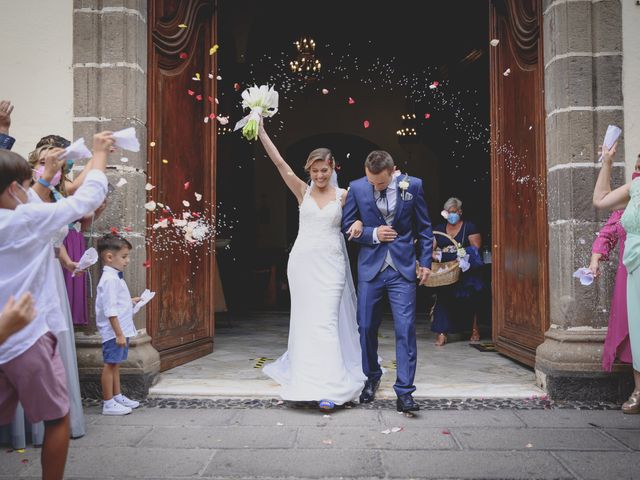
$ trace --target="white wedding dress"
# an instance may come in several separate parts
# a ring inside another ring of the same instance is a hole
[[[298,235],[289,257],[288,274],[291,302],[290,327],[287,352],[274,362],[265,366],[263,371],[281,385],[281,399],[293,401],[312,401],[329,400],[338,405],[355,400],[361,392],[366,378],[362,371],[362,360],[356,316],[356,297],[344,238],[340,230],[342,214],[341,197],[344,191],[336,187],[336,198],[321,209],[311,195],[313,184],[307,190],[299,209],[300,218]]]

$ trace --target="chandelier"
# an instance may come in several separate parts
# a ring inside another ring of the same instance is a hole
[[[321,63],[315,56],[315,41],[309,37],[304,36],[294,43],[298,52],[297,57],[289,63],[292,73],[299,73],[307,76],[319,73],[321,68]]]
[[[404,127],[396,131],[397,137],[404,137],[417,136],[416,127],[415,129],[416,123],[416,116],[414,112],[409,114],[405,114],[401,115],[402,123]]]

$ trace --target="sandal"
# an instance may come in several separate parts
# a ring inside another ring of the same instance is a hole
[[[329,412],[334,410],[335,408],[335,403],[329,400],[321,400],[318,405],[319,409],[324,412]]]
[[[447,342],[447,336],[445,333],[441,333],[437,335],[437,336],[435,344],[437,346],[444,346]]]

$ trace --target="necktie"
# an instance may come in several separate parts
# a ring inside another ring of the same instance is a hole
[[[387,196],[387,189],[384,189],[379,192],[378,202],[380,206],[378,207],[380,208],[384,208],[383,212],[383,216],[386,218],[389,214],[389,208]]]
[[[118,277],[121,279],[123,279],[124,275],[122,274],[124,273],[119,271],[118,273]]]

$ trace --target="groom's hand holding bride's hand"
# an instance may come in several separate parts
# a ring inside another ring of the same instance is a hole
[[[418,266],[417,276],[419,283],[420,286],[425,284],[428,278],[431,273],[431,269],[427,268],[429,267],[424,267],[420,266],[419,268]]]

